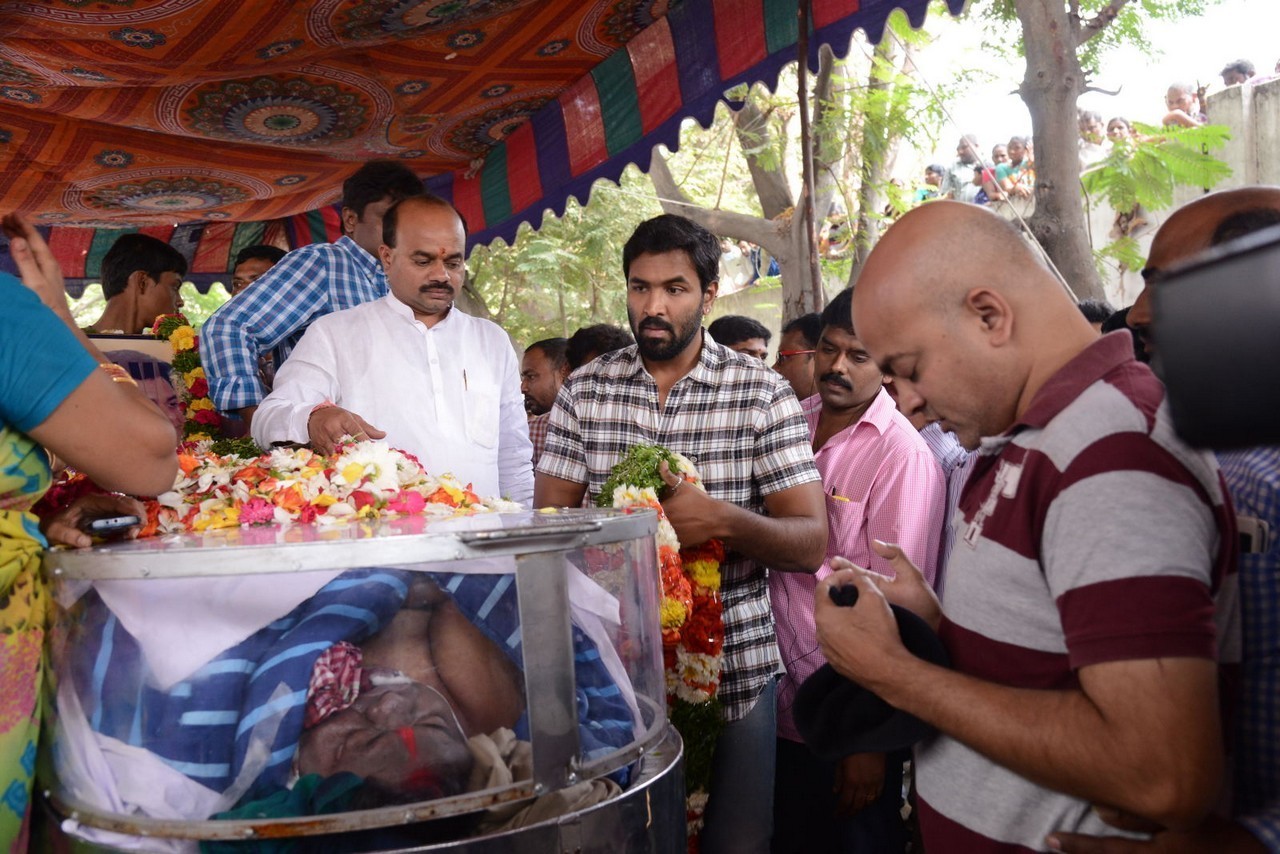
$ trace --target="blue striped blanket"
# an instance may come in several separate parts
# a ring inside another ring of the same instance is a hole
[[[158,690],[149,680],[138,643],[93,592],[87,595],[79,627],[81,636],[72,664],[72,676],[92,730],[152,752],[173,768],[214,791],[225,792],[247,767],[254,778],[244,797],[259,798],[286,786],[301,731],[313,663],[325,649],[342,640],[358,645],[385,626],[405,602],[412,574],[404,570],[361,568],[343,573],[285,616],[264,627],[167,690]],[[604,666],[595,642],[575,626],[573,630],[579,730],[584,757],[590,760],[630,743],[633,737],[633,715],[621,691]],[[514,575],[429,574],[453,599],[463,614],[522,668],[522,646]],[[518,737],[528,739],[526,714],[515,727]]]

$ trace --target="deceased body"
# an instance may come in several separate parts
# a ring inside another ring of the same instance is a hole
[[[344,802],[346,809],[444,797],[493,784],[489,769],[477,768],[477,757],[492,754],[493,738],[528,739],[518,605],[513,574],[443,574],[366,567],[337,574],[290,610],[176,678],[158,663],[167,651],[139,627],[144,621],[119,618],[116,593],[89,591],[68,614],[65,661],[58,696],[58,774],[70,791],[102,809],[161,818],[197,819],[266,802],[289,803],[296,814],[310,808],[281,793],[308,791],[320,780],[346,779],[357,795]],[[584,760],[604,755],[633,741],[637,719],[635,699],[607,639],[591,636],[575,623],[572,632],[580,741]]]

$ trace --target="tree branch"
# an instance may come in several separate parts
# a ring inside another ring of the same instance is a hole
[[[1109,0],[1106,6],[1101,9],[1095,16],[1082,24],[1076,38],[1077,47],[1085,43],[1097,35],[1113,22],[1124,7],[1128,4],[1129,0]]]
[[[665,213],[683,216],[697,223],[717,235],[745,240],[763,247],[775,256],[787,252],[786,243],[777,223],[756,216],[702,207],[691,202],[676,184],[665,159],[655,147],[648,172],[657,193],[659,202]]]
[[[773,144],[767,113],[760,111],[754,92],[749,94],[743,105],[733,116],[735,132],[746,159],[752,180],[766,217],[772,218],[793,206],[794,201],[789,183],[782,167],[766,168],[753,151]]]
[[[842,145],[844,134],[831,127],[836,109],[833,90],[833,76],[838,64],[830,48],[824,44],[819,53],[819,66],[815,79],[813,95],[814,111],[813,125],[814,131],[814,159],[815,179],[814,197],[819,223],[824,219],[836,192],[835,165],[843,156]]]

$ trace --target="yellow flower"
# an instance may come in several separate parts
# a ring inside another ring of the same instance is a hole
[[[348,485],[354,486],[360,483],[364,476],[365,470],[363,465],[359,463],[350,463],[342,469],[339,473]]]
[[[211,439],[212,438],[209,434],[203,433],[193,433],[187,435],[184,440],[190,442],[197,442]]]
[[[170,336],[169,341],[175,352],[180,352],[194,349],[196,338],[195,330],[189,326],[181,326],[174,330]]]
[[[688,616],[685,606],[677,600],[665,596],[660,604],[660,624],[662,628],[677,628],[683,624]]]
[[[189,411],[213,410],[215,405],[207,398],[199,398],[191,400],[188,407]]]
[[[719,590],[721,581],[718,562],[709,560],[684,561],[684,569],[695,586],[715,591]]]
[[[317,507],[327,507],[334,504],[338,501],[332,494],[326,493],[321,493],[311,500],[311,504]]]
[[[192,526],[195,531],[202,531],[208,529],[216,529],[234,527],[238,526],[240,510],[237,506],[228,506],[206,514],[202,514],[193,521]]]
[[[202,367],[198,367],[183,375],[185,382],[188,387],[194,383],[198,379],[205,379],[206,377],[205,373]]]

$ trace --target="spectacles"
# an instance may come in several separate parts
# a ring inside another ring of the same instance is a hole
[[[813,349],[803,349],[801,350],[779,350],[776,355],[776,363],[781,363],[794,356],[809,355],[817,351]]]

